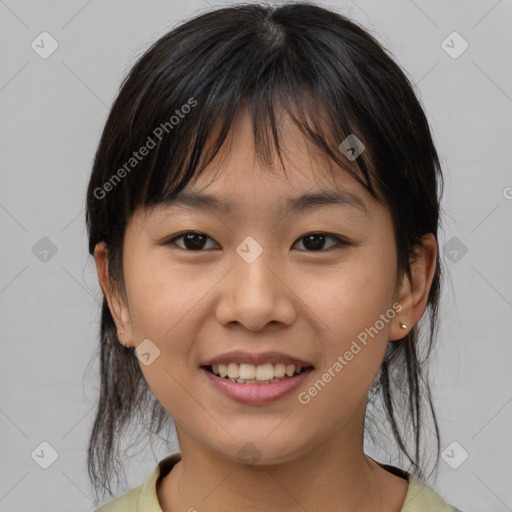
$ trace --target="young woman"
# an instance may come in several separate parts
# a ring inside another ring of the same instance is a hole
[[[122,435],[131,423],[157,434],[174,423],[181,451],[164,458],[144,483],[101,507],[102,512],[249,511],[456,512],[425,482],[422,440],[430,416],[440,454],[440,437],[428,386],[427,358],[436,336],[441,270],[437,242],[442,174],[427,120],[406,75],[370,34],[344,16],[308,2],[276,6],[245,4],[214,10],[183,23],[154,43],[130,71],[111,110],[96,155],[87,196],[88,249],[94,257],[104,298],[101,322],[101,391],[89,448],[89,470],[94,487],[109,489]],[[408,470],[375,461],[362,449],[366,433],[372,434],[369,405],[384,414],[398,447],[411,462]],[[430,322],[423,337],[417,323],[427,311]],[[406,440],[413,433],[414,451]]]

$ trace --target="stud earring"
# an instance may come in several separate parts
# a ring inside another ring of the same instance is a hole
[[[402,329],[406,329],[407,327],[407,325],[403,323],[401,323],[400,326]]]
[[[123,346],[128,347],[128,346],[119,336],[119,340]],[[120,330],[120,333],[118,334],[124,334],[124,330]]]

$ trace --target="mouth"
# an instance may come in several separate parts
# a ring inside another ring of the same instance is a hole
[[[313,369],[313,365],[300,365],[280,363],[268,363],[256,365],[249,363],[226,362],[217,364],[200,366],[204,369],[215,376],[225,380],[241,384],[270,384],[292,379],[304,373],[308,373]]]
[[[215,390],[229,399],[242,404],[254,406],[263,406],[289,397],[297,388],[306,385],[307,380],[314,369],[312,365],[305,366],[280,363],[267,363],[256,365],[245,363],[232,363],[220,363],[200,366],[201,371]]]
[[[257,405],[261,406],[287,398],[298,388],[305,385],[311,374],[315,369],[311,362],[300,359],[292,355],[274,351],[269,351],[256,353],[242,350],[235,350],[212,358],[201,363],[200,369],[206,380],[217,392],[234,401],[248,405]]]

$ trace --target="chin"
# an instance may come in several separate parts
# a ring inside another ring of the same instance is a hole
[[[265,435],[256,435],[241,437],[235,439],[230,438],[222,448],[219,444],[214,444],[214,450],[219,453],[227,459],[249,466],[262,466],[275,465],[290,462],[304,454],[307,450],[304,445],[299,445],[298,440],[291,435],[286,435],[287,439],[270,439],[271,435],[265,438]],[[292,438],[294,443],[289,443]]]

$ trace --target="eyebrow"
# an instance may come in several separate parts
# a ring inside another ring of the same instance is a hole
[[[297,213],[309,211],[325,206],[337,206],[348,207],[365,215],[369,215],[369,212],[364,202],[355,194],[347,190],[332,190],[313,193],[306,193],[300,196],[288,199],[281,214]],[[168,207],[181,206],[193,208],[206,211],[223,212],[229,214],[233,212],[233,204],[228,201],[223,201],[216,197],[210,194],[204,194],[196,192],[182,190],[179,194],[172,199],[164,201],[163,205]]]

